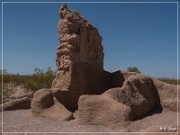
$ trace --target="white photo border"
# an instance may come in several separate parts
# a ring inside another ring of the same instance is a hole
[[[1,30],[2,36],[1,35],[2,40],[1,53],[1,59],[2,63],[1,64],[2,74],[1,78],[2,80],[2,97],[2,104],[3,102],[3,41],[4,43],[3,38],[3,5],[6,4],[16,4],[14,3],[23,4],[42,4],[63,3],[82,4],[92,4],[90,3],[99,4],[125,4],[123,3],[130,4],[140,4],[142,3],[147,4],[149,3],[154,4],[152,3],[156,4],[160,3],[161,4],[168,4],[172,3],[177,4],[177,37],[177,70],[177,103],[177,132],[4,132],[3,129],[3,103],[2,106],[2,124],[2,133],[10,133],[14,134],[27,133],[45,133],[54,133],[52,134],[59,133],[77,133],[81,134],[86,133],[101,133],[99,134],[106,133],[114,133],[112,134],[121,133],[138,133],[136,134],[143,133],[179,133],[178,130],[178,123],[179,125],[178,118],[178,101],[179,101],[178,97],[179,93],[178,91],[179,87],[178,85],[179,75],[178,77],[179,69],[179,49],[179,30],[178,31],[179,26],[178,16],[179,8],[178,10],[179,2],[72,2],[60,1],[58,2],[1,2],[1,6],[2,12],[1,19],[2,23],[1,27],[2,31]]]

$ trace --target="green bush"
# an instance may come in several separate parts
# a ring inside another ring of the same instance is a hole
[[[139,69],[136,67],[128,67],[127,70],[129,72],[134,72],[141,73]]]

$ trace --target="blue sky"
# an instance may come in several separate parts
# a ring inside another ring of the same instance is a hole
[[[104,63],[104,69],[112,72],[120,69],[125,70],[129,67],[134,66],[138,67],[142,73],[154,77],[163,77],[176,78],[177,73],[176,69],[177,61],[177,7],[176,3],[164,4],[125,4],[120,3],[118,4],[68,4],[69,8],[80,12],[92,24],[97,27],[103,38],[104,54],[105,52]],[[56,49],[58,45],[58,38],[57,26],[59,17],[58,14],[60,4],[4,4],[3,7],[4,14],[3,21],[4,25],[3,29],[4,53],[4,67],[10,73],[31,74],[36,66],[44,70],[49,66],[56,70],[55,60],[56,56]]]

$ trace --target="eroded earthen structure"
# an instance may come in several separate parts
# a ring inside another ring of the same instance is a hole
[[[63,5],[60,10],[60,18],[58,26],[59,38],[59,45],[57,49],[56,64],[58,68],[57,73],[52,85],[52,88],[54,88],[54,94],[59,100],[61,102],[70,110],[77,110],[77,103],[80,95],[85,94],[99,94],[112,87],[104,84],[109,84],[107,79],[108,72],[103,71],[103,59],[104,55],[103,52],[102,39],[97,29],[92,25],[83,17],[77,12],[72,10],[68,9],[67,5]]]
[[[78,66],[82,66],[82,63],[87,64],[93,68],[93,69],[103,71],[103,52],[102,39],[98,32],[98,30],[92,25],[83,17],[81,17],[79,13],[75,11],[69,10],[66,4],[61,7],[59,25],[58,24],[59,39],[60,43],[57,49],[56,66],[57,64],[58,69],[56,78],[52,86],[54,88],[58,88],[68,90],[71,88],[72,80],[73,69],[75,64]]]
[[[122,73],[119,71],[112,73],[103,70],[103,56],[104,58],[102,43],[102,39],[97,29],[84,18],[78,12],[68,9],[67,5],[63,5],[60,10],[60,20],[58,25],[59,39],[60,42],[57,51],[56,63],[58,68],[57,73],[52,85],[52,89],[42,89],[37,91],[34,95],[31,105],[32,111],[34,115],[41,116],[63,120],[73,119],[73,112],[77,110],[77,119],[80,124],[92,124],[109,126],[114,128],[118,126],[118,124],[122,124],[127,121],[134,120],[142,116],[144,116],[148,113],[157,109],[161,109],[159,96],[157,90],[152,81],[151,78],[135,73]]]

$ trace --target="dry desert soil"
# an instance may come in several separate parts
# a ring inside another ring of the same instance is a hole
[[[136,134],[148,134],[143,132],[149,132],[149,134],[157,134],[155,133],[150,133],[153,132],[162,132],[162,134],[166,135],[170,134],[172,135],[172,133],[167,133],[164,131],[160,131],[160,127],[165,127],[170,130],[176,127],[177,121],[177,112],[170,111],[164,110],[163,112],[155,114],[152,115],[128,124],[126,128],[116,129],[110,129],[110,128],[98,125],[89,126],[83,125],[78,125],[78,124],[75,119],[67,122],[65,122],[52,120],[45,118],[38,118],[33,116],[30,109],[26,109],[28,110],[23,110],[7,111],[3,112],[3,132],[9,132],[7,133],[3,133],[3,135],[9,135],[13,134],[10,132],[44,132],[43,135],[49,135],[53,134],[54,135],[56,133],[47,133],[50,132],[69,132],[67,133],[60,133],[63,134],[92,134],[90,135],[98,134],[102,132],[107,132],[101,134],[115,134],[110,132],[128,132],[130,133],[116,133],[119,134],[135,134],[130,132],[141,132]],[[1,121],[2,119],[2,111],[0,114],[1,116]],[[35,135],[39,133],[37,133],[30,133]],[[16,134],[20,135],[22,134],[18,133]],[[29,133],[23,133],[26,135]],[[173,134],[178,134],[174,132]],[[1,130],[2,132],[2,127]],[[79,132],[81,133],[76,133]]]

